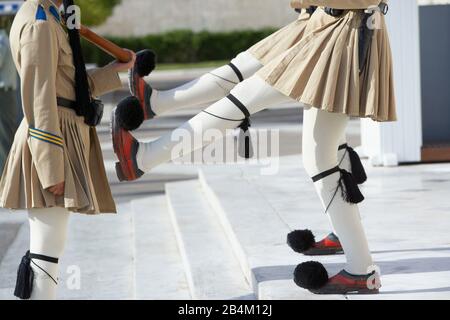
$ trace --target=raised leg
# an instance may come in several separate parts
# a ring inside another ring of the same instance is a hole
[[[160,164],[174,159],[179,156],[183,156],[202,147],[207,143],[204,139],[203,135],[206,130],[213,129],[218,130],[225,134],[227,129],[233,129],[239,126],[243,121],[246,116],[246,112],[253,114],[271,106],[281,103],[292,101],[289,97],[283,95],[263,81],[260,77],[254,76],[238,85],[231,91],[231,95],[217,102],[190,120],[174,131],[163,136],[157,140],[152,142],[143,142],[139,144],[139,149],[137,157],[138,168],[145,172],[150,170]],[[180,145],[180,140],[176,137],[185,137],[188,136],[193,141],[198,141],[197,145],[192,145],[192,149],[184,149],[184,154],[174,154],[173,149]],[[242,112],[242,107],[246,109]],[[240,104],[241,108],[237,105]]]
[[[199,78],[178,87],[168,90],[155,90],[138,75],[132,70],[130,80],[130,91],[138,100],[140,104],[133,104],[127,101],[128,108],[142,108],[145,120],[174,111],[181,108],[212,103],[219,100],[227,95],[236,85],[255,74],[263,65],[248,52],[243,52],[232,59],[230,63],[205,74]],[[125,123],[125,127],[132,128],[136,127],[138,123]]]

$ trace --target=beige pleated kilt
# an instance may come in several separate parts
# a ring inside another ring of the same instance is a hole
[[[58,197],[43,189],[38,176],[28,144],[28,125],[24,119],[18,130],[5,167],[5,171],[0,182],[0,207],[12,209],[23,209],[57,207],[66,207],[69,211],[88,214],[115,213],[116,209],[108,182],[96,129],[88,126],[84,122],[84,118],[77,116],[73,110],[59,107],[58,111],[61,130],[64,142],[64,158],[65,192],[64,196]]]
[[[263,66],[269,63],[281,54],[292,47],[301,40],[310,16],[304,9],[296,21],[291,23],[254,45],[250,49],[246,50],[262,63]]]
[[[376,121],[393,121],[397,120],[393,80],[393,72],[391,51],[384,16],[380,15],[379,28],[374,31],[367,63],[362,73],[359,72],[358,31],[362,17],[362,10],[348,11],[341,17],[332,17],[319,8],[310,18],[305,29],[301,40],[265,65],[257,74],[269,84],[282,93],[306,105],[332,112],[346,114],[352,117],[370,118]]]

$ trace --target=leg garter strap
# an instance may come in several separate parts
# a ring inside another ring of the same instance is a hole
[[[250,112],[244,104],[232,94],[229,94],[226,98],[228,99],[244,114],[245,118],[243,119],[231,119],[219,116],[211,113],[205,110],[203,112],[208,114],[214,117],[227,121],[240,122],[239,129],[240,127],[241,131],[239,138],[239,142],[243,142],[244,147],[242,151],[239,149],[240,155],[244,158],[248,159],[252,157],[253,151],[249,129],[251,126],[250,116],[251,116]]]
[[[338,172],[340,173],[340,177],[338,181],[338,184],[332,198],[326,208],[325,213],[328,211],[336,196],[340,188],[342,197],[345,201],[352,204],[356,204],[362,202],[364,198],[352,174],[347,171],[336,166],[313,177],[312,180],[314,183],[319,181],[333,174]]]
[[[31,266],[31,262],[32,263],[43,272],[57,285],[57,281],[45,270],[40,266],[32,260],[39,260],[57,264],[60,259],[56,258],[43,255],[30,253],[28,250],[24,256],[23,256],[17,272],[17,278],[14,293],[15,296],[21,299],[29,299],[33,290],[34,272]]]
[[[33,259],[40,260],[56,264],[58,264],[59,260],[58,258],[51,257],[43,255],[38,254],[30,253],[30,258]]]
[[[245,81],[244,80],[244,78],[241,72],[237,66],[230,62],[228,65],[235,73],[239,80],[239,82]]]

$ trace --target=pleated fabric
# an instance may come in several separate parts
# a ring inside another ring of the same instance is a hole
[[[296,21],[289,24],[256,44],[247,51],[260,61],[262,65],[266,65],[278,56],[295,45],[295,44],[301,40],[310,16],[304,9]]]
[[[33,139],[28,134],[28,125],[24,119],[18,130],[5,167],[9,174],[3,176],[0,182],[0,207],[12,209],[24,209],[58,207],[63,207],[73,212],[89,214],[110,213],[116,213],[116,208],[108,182],[96,129],[88,126],[84,122],[84,118],[77,116],[73,110],[59,107],[58,112],[63,141],[64,156],[65,196],[57,197],[43,189],[38,176],[28,144],[28,139]]]
[[[370,118],[376,121],[396,121],[396,109],[393,83],[392,56],[384,16],[379,14],[379,29],[374,30],[368,60],[363,72],[359,73],[359,34],[358,30],[364,14],[362,10],[347,10],[341,17],[333,17],[325,13],[320,7],[311,17],[308,22],[301,40],[267,64],[257,74],[276,89],[288,96],[308,106],[319,108],[331,112],[346,114],[352,117]]]

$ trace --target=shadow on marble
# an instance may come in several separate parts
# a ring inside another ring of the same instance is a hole
[[[427,293],[435,293],[450,292],[450,287],[443,287],[441,288],[430,288],[426,289],[408,290],[404,290],[386,291],[382,291],[379,293],[383,295],[392,294],[408,294]]]
[[[413,249],[409,249],[389,250],[379,250],[371,251],[372,254],[393,253],[414,252],[427,252],[431,251],[438,252],[449,252],[450,254],[450,247],[441,247],[437,248],[429,248]]]
[[[376,265],[380,267],[383,276],[387,275],[406,274],[441,272],[450,271],[450,257],[437,257],[433,258],[425,258],[403,259],[395,261],[383,261],[375,262]],[[260,282],[269,281],[288,280],[292,279],[296,265],[284,265],[280,266],[271,266],[254,268],[253,272],[257,281]],[[337,273],[345,267],[345,264],[337,263],[323,263],[330,275]],[[312,260],[316,260],[313,257]]]

